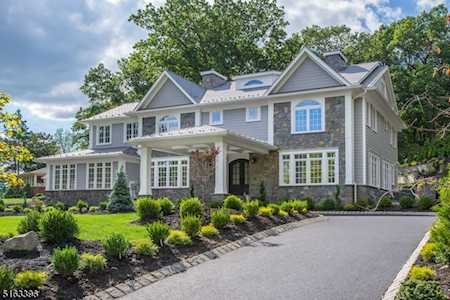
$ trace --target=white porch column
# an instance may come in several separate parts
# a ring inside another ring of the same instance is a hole
[[[215,143],[215,148],[218,150],[218,154],[215,159],[215,194],[228,194],[227,175],[228,166],[227,163],[227,149],[226,144],[222,141]]]
[[[139,191],[139,195],[151,195],[152,193],[150,181],[151,177],[150,175],[151,167],[151,162],[152,150],[151,148],[143,147],[138,150],[138,153],[140,157],[140,168]]]
[[[353,165],[354,161],[354,148],[353,144],[354,130],[353,123],[354,125],[354,101],[350,92],[345,94],[345,184],[354,184],[354,169]]]
[[[51,187],[50,186],[50,180],[52,175],[50,171],[50,166],[47,162],[46,166],[46,170],[45,183],[45,190],[48,191],[49,191]]]

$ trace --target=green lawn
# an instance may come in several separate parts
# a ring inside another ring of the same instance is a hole
[[[101,240],[108,234],[114,232],[123,233],[129,240],[144,239],[148,237],[144,226],[131,224],[130,222],[137,219],[137,215],[134,213],[124,213],[122,214],[88,215],[75,215],[76,218],[80,227],[80,233],[79,238],[86,240]],[[0,217],[0,234],[16,233],[17,225],[22,217],[23,216],[6,216],[4,217]]]
[[[5,204],[5,205],[9,206],[16,205],[22,205],[24,202],[24,198],[5,198],[3,200]],[[28,204],[31,200],[31,198],[25,198],[27,201]]]

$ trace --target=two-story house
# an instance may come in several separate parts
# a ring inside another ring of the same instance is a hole
[[[378,62],[349,65],[345,56],[338,52],[319,55],[304,47],[285,70],[241,75],[228,78],[212,70],[201,73],[202,83],[197,84],[169,71],[163,72],[140,102],[125,104],[85,120],[90,129],[90,141],[88,150],[40,158],[47,166],[46,194],[52,199],[72,202],[83,199],[93,202],[104,200],[111,190],[117,171],[122,168],[128,176],[134,195],[168,196],[173,199],[180,199],[204,187],[205,181],[200,179],[198,162],[194,161],[191,153],[215,148],[218,152],[214,158],[213,173],[207,179],[210,199],[221,198],[228,193],[258,197],[262,184],[269,200],[310,197],[315,200],[338,196],[345,202],[361,197],[375,197],[396,186],[397,168],[397,133],[405,127],[398,114],[388,67]]]

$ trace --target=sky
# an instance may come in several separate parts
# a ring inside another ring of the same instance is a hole
[[[165,0],[40,0],[36,1],[20,0],[0,0],[0,89],[13,97],[13,102],[6,109],[10,111],[20,109],[31,130],[52,133],[58,128],[70,129],[76,112],[87,103],[87,99],[79,90],[85,74],[92,67],[102,62],[110,69],[117,70],[117,60],[131,52],[133,43],[145,37],[145,31],[128,21],[129,16],[148,2],[161,5]],[[389,23],[409,15],[415,15],[436,5],[442,3],[449,5],[449,0],[277,0],[285,7],[286,17],[290,24],[287,30],[291,33],[313,24],[325,26],[345,24],[356,31],[375,31],[382,23]]]

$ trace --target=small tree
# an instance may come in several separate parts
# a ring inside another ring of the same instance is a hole
[[[114,184],[112,192],[109,198],[107,209],[111,212],[116,212],[133,211],[133,205],[128,184],[128,181],[125,174],[122,169],[118,172],[116,181]]]

